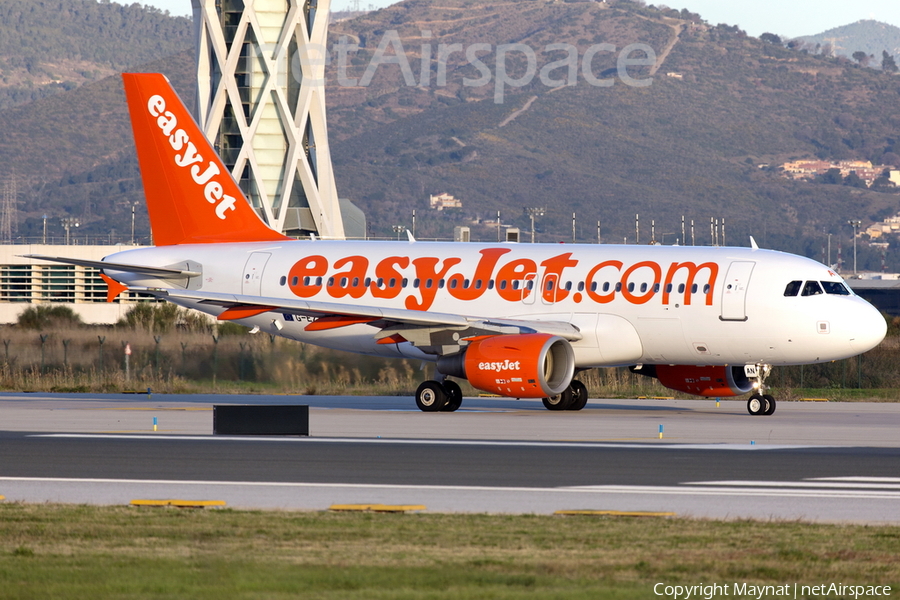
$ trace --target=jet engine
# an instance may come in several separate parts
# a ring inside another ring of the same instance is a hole
[[[467,379],[474,388],[508,397],[527,398],[541,398],[561,394],[569,385],[574,375],[574,352],[570,344],[559,336],[535,333],[489,336],[472,340],[464,352],[439,358],[436,366],[442,374]]]
[[[657,378],[661,384],[668,388],[700,396],[713,397],[724,397],[737,396],[748,393],[755,388],[754,383],[746,374],[744,366],[697,366],[675,365],[642,365],[638,367],[631,367],[633,372],[644,375]]]

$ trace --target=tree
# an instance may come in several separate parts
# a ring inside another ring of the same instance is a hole
[[[776,45],[782,45],[782,39],[777,35],[772,33],[766,32],[761,35],[760,38],[762,41]]]
[[[869,60],[869,56],[866,52],[862,51],[857,51],[852,54],[852,58],[857,61],[860,65],[864,67],[868,66]]]
[[[866,188],[868,187],[863,179],[859,177],[856,171],[851,171],[844,179],[844,185],[847,186],[859,188]]]
[[[118,325],[131,327],[136,330],[145,330],[152,333],[167,333],[174,329],[180,312],[176,305],[169,303],[160,304],[145,302],[141,302],[134,305],[126,314],[124,318]]]
[[[829,169],[823,174],[817,177],[817,180],[819,183],[839,185],[843,184],[843,177],[841,173],[840,169],[836,168]]]
[[[882,68],[885,72],[890,73],[894,73],[898,72],[898,67],[895,61],[893,56],[889,55],[885,49],[882,54],[883,56],[882,64]]]
[[[68,306],[63,306],[37,305],[27,309],[20,314],[17,321],[18,326],[26,329],[45,330],[54,328],[77,327],[81,325],[81,318]]]

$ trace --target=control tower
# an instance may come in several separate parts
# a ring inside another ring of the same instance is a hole
[[[345,228],[334,180],[327,136],[325,102],[325,64],[327,29],[331,0],[192,0],[197,48],[198,90],[196,118],[258,213],[274,229],[289,235],[344,239]],[[344,202],[349,215],[360,212],[348,202]]]

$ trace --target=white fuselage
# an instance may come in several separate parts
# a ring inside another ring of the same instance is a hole
[[[772,251],[746,248],[603,245],[497,244],[406,242],[291,241],[280,243],[232,243],[179,245],[133,250],[106,257],[111,262],[153,266],[179,266],[202,271],[202,277],[172,282],[135,274],[110,271],[113,277],[131,286],[196,290],[294,300],[298,299],[356,306],[386,307],[490,318],[515,318],[573,323],[583,338],[572,342],[577,368],[638,364],[730,365],[764,363],[778,365],[816,363],[846,358],[871,349],[883,339],[887,325],[876,309],[848,291],[840,277],[823,265],[803,257]],[[238,321],[292,339],[353,352],[436,360],[408,343],[376,344],[374,327],[362,323],[313,333],[304,329],[315,317],[286,316],[274,311]],[[217,316],[224,309],[183,299],[179,303]],[[793,295],[785,295],[790,282],[819,284]]]

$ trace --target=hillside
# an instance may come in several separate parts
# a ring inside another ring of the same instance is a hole
[[[745,36],[737,27],[707,25],[696,15],[619,0],[606,3],[515,0],[499,3],[482,0],[409,0],[332,25],[332,38],[360,46],[343,70],[335,45],[328,71],[329,130],[339,192],[366,210],[372,236],[390,237],[393,224],[411,225],[412,210],[416,208],[418,237],[450,237],[454,226],[502,213],[504,223],[529,229],[522,207],[547,206],[548,212],[537,221],[540,241],[570,241],[572,212],[577,213],[578,241],[594,241],[599,219],[605,241],[634,241],[634,214],[641,214],[641,242],[649,241],[651,220],[655,220],[657,239],[671,244],[680,234],[681,215],[696,222],[696,243],[710,243],[709,218],[725,219],[727,243],[745,244],[752,233],[762,245],[819,257],[828,232],[849,243],[848,219],[871,219],[898,212],[900,196],[848,187],[786,181],[772,165],[805,157],[866,159],[900,166],[900,77],[861,67],[850,60],[812,55]],[[0,160],[29,184],[19,231],[24,235],[39,235],[42,212],[83,218],[83,232],[106,235],[114,228],[121,234],[130,227],[130,207],[140,191],[120,83],[115,77],[0,113]],[[187,53],[154,65],[179,84],[183,97],[191,99],[192,58]],[[383,63],[364,86],[345,79],[363,79],[380,44],[392,58],[400,43],[410,67]],[[659,58],[658,63],[617,67],[622,49],[630,44],[646,44]],[[463,208],[437,214],[427,208],[428,195],[448,192],[463,200]],[[522,84],[496,87],[498,48],[505,44],[521,44],[506,48],[508,78]],[[496,230],[473,224],[472,239],[496,240]],[[859,263],[877,268],[881,255],[863,248]],[[514,49],[531,48],[535,57],[530,80],[527,55]],[[891,247],[888,264],[900,270],[900,254]],[[584,55],[591,53],[591,80],[586,80]],[[140,206],[138,230],[146,229],[145,214]],[[577,77],[568,85],[570,55]],[[422,54],[430,68],[423,86]]]
[[[118,230],[119,241],[130,235],[131,205],[137,205],[136,231],[139,239],[149,241],[149,228],[121,77],[117,75],[86,84],[74,90],[44,98],[26,105],[0,111],[0,165],[0,182],[15,176],[19,193],[18,232],[23,237],[39,238],[42,234],[44,213],[50,216],[48,236],[61,236],[60,217],[73,217],[80,220],[82,234],[94,236],[109,236],[112,230]],[[193,98],[195,85],[193,53],[183,52],[163,60],[129,69],[136,72],[164,72],[183,98]]]
[[[884,23],[873,20],[862,20],[855,23],[831,29],[816,35],[804,36],[797,39],[813,47],[829,45],[834,53],[839,56],[852,57],[854,52],[861,51],[872,57],[869,66],[880,69],[883,51],[887,51],[889,55],[900,57],[900,28]]]
[[[89,81],[101,79],[122,69],[168,56],[192,47],[193,39],[191,20],[184,18],[174,18],[156,9],[137,4],[125,5],[94,0],[0,0],[0,109],[22,104],[64,91],[71,90]]]
[[[503,105],[493,103],[494,86],[466,87],[459,82],[479,74],[458,55],[447,62],[447,86],[422,89],[405,85],[397,65],[381,66],[368,88],[335,86],[329,90],[332,145],[340,192],[362,204],[380,236],[394,223],[409,223],[411,208],[417,208],[420,235],[449,235],[450,222],[426,210],[428,194],[446,191],[462,199],[466,215],[491,218],[499,209],[511,224],[529,228],[522,207],[547,205],[551,210],[539,222],[549,240],[571,239],[571,213],[576,211],[582,223],[578,239],[596,240],[596,220],[602,220],[607,240],[634,239],[634,214],[641,214],[646,241],[651,218],[669,243],[680,236],[680,215],[697,221],[699,242],[709,243],[709,218],[726,218],[730,242],[744,244],[751,234],[770,246],[819,256],[824,232],[843,233],[845,221],[898,210],[898,196],[835,186],[791,183],[759,164],[778,164],[793,157],[816,156],[896,160],[900,135],[900,116],[895,112],[900,80],[847,62],[789,50],[748,37],[735,27],[705,25],[694,16],[631,4],[517,2],[500,4],[442,1],[438,10],[425,2],[408,1],[334,27],[334,36],[345,34],[366,44],[347,76],[361,76],[385,31],[397,30],[416,75],[423,31],[430,31],[433,49],[440,43],[523,43],[539,50],[551,43],[572,43],[582,57],[593,43],[648,44],[660,55],[672,48],[647,87],[631,87],[618,80],[608,88],[588,85],[580,75],[577,85],[555,89],[536,80],[521,88],[507,88]],[[615,68],[614,53],[600,53],[594,61],[595,74]],[[635,78],[649,78],[648,68],[633,71]],[[492,66],[496,55],[488,53],[482,61]],[[490,240],[489,230],[472,231]],[[512,122],[506,118],[527,107]],[[549,58],[540,56],[538,70]]]

